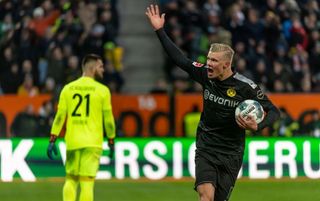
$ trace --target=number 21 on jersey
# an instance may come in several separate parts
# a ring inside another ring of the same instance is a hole
[[[74,117],[78,116],[76,117],[81,117],[83,114],[79,110],[79,109],[81,105],[85,104],[86,109],[85,111],[85,115],[88,117],[90,113],[90,106],[89,108],[90,102],[90,94],[88,94],[84,96],[80,95],[82,94],[76,93],[73,96],[73,100],[76,101],[76,105],[72,113],[73,118]]]

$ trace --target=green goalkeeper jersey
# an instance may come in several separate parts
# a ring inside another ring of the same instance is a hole
[[[114,120],[112,112],[111,99],[111,95],[109,89],[92,78],[88,77],[82,77],[68,84],[62,89],[59,100],[57,112],[51,130],[51,134],[59,136],[66,120],[66,128],[65,139],[67,150],[77,149],[87,147],[95,147],[102,148],[103,138],[103,134],[104,128],[108,138],[115,138],[115,129]]]

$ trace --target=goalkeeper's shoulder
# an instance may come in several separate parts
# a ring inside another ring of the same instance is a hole
[[[60,92],[60,94],[67,94],[71,91],[70,90],[74,85],[75,81],[73,81],[63,86]]]
[[[111,93],[109,88],[105,85],[98,82],[96,82],[97,84],[96,83],[98,91],[98,92],[104,95],[110,95]]]

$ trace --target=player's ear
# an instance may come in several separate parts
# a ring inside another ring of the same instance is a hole
[[[223,69],[226,69],[228,66],[226,62],[223,67]]]
[[[228,69],[226,68],[230,67],[231,63],[230,61],[226,61],[224,67],[223,65],[223,69]]]

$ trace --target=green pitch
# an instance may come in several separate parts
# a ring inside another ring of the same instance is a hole
[[[154,182],[142,180],[119,180],[97,181],[95,188],[95,201],[180,201],[198,201],[196,192],[193,189],[193,180],[187,179],[183,181],[154,181]],[[237,182],[236,187],[231,197],[230,201],[312,201],[320,199],[320,192],[319,188],[320,184],[319,180],[300,179],[296,180],[252,180],[242,179]],[[33,201],[37,200],[50,201],[57,201],[61,200],[61,194],[63,183],[61,179],[55,181],[51,180],[43,180],[33,183],[25,183],[17,181],[12,183],[6,183],[0,182],[0,201]]]

